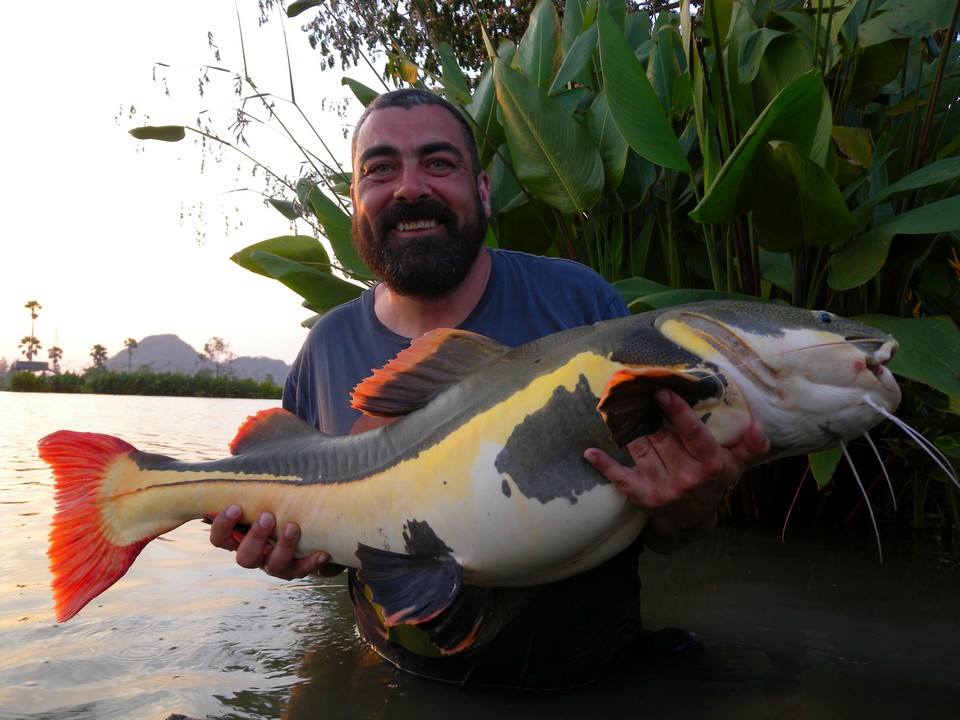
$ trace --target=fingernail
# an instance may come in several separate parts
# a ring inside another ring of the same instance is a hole
[[[227,508],[225,512],[228,518],[235,520],[235,519],[239,518],[242,512],[239,506],[234,504]]]
[[[654,393],[654,397],[656,401],[662,408],[666,408],[670,406],[672,399],[671,395],[668,391],[663,389],[659,389]]]
[[[584,452],[583,456],[586,461],[592,465],[595,464],[596,458],[596,453],[592,450],[589,449]]]
[[[292,540],[296,538],[298,533],[296,525],[292,523],[288,523],[284,529],[284,537],[288,540]]]
[[[274,522],[273,517],[270,513],[264,512],[259,516],[258,523],[261,528],[266,529],[271,528]]]

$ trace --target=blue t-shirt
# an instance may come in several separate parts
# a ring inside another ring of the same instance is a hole
[[[359,632],[380,654],[401,668],[417,674],[458,683],[543,689],[578,685],[597,677],[608,663],[631,654],[640,631],[638,562],[639,542],[598,567],[568,579],[535,588],[474,589],[469,601],[483,608],[483,626],[491,640],[474,650],[444,657],[431,656],[417,627],[407,626],[387,631],[354,572],[350,572],[349,585]],[[620,296],[600,275],[578,262],[491,249],[492,269],[483,297],[460,327],[515,347],[559,331],[630,314]],[[285,383],[282,406],[328,434],[347,435],[360,414],[349,406],[352,388],[407,347],[411,341],[387,329],[374,313],[374,293],[372,288],[355,300],[326,313],[313,327]]]
[[[492,265],[489,280],[478,305],[459,327],[491,338],[513,348],[559,331],[629,314],[621,297],[600,275],[582,264],[564,259],[540,257],[514,251],[490,250]],[[410,345],[410,339],[394,333],[378,320],[374,311],[374,291],[371,287],[355,300],[335,308],[320,318],[311,330],[287,378],[283,393],[283,407],[324,432],[334,435],[346,435],[361,415],[350,406],[350,395],[355,386]]]

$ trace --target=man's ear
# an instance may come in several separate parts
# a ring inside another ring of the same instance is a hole
[[[490,219],[492,212],[490,201],[490,179],[488,174],[484,171],[480,171],[477,177],[478,190],[480,199],[485,212],[486,221]]]

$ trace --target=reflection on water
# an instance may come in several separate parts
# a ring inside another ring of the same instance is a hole
[[[59,626],[53,619],[45,558],[46,534],[52,508],[49,474],[34,452],[37,438],[62,427],[118,434],[142,449],[195,460],[219,457],[244,416],[272,404],[265,401],[0,394],[0,641],[0,718],[146,718],[159,720],[173,713],[215,718],[487,718],[491,717],[556,718],[602,717],[839,718],[925,716],[955,717],[960,701],[960,678],[955,661],[960,655],[960,564],[955,556],[930,551],[930,544],[885,538],[886,564],[878,566],[870,534],[802,536],[795,532],[783,546],[772,532],[725,529],[694,548],[668,558],[648,553],[641,558],[645,616],[650,627],[682,626],[698,634],[705,649],[672,656],[642,656],[593,687],[550,694],[465,690],[405,675],[386,665],[357,642],[342,578],[282,582],[236,567],[227,554],[208,546],[205,527],[194,521],[147,547],[128,575],[68,623]]]

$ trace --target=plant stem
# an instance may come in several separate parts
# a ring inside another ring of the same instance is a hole
[[[926,146],[937,108],[937,102],[953,39],[957,29],[958,17],[960,13],[960,0],[955,0],[953,14],[948,28],[940,55],[934,81],[930,93],[927,112],[915,153],[912,169],[916,170],[922,165],[926,151]],[[918,101],[919,99],[919,87],[918,89]]]

